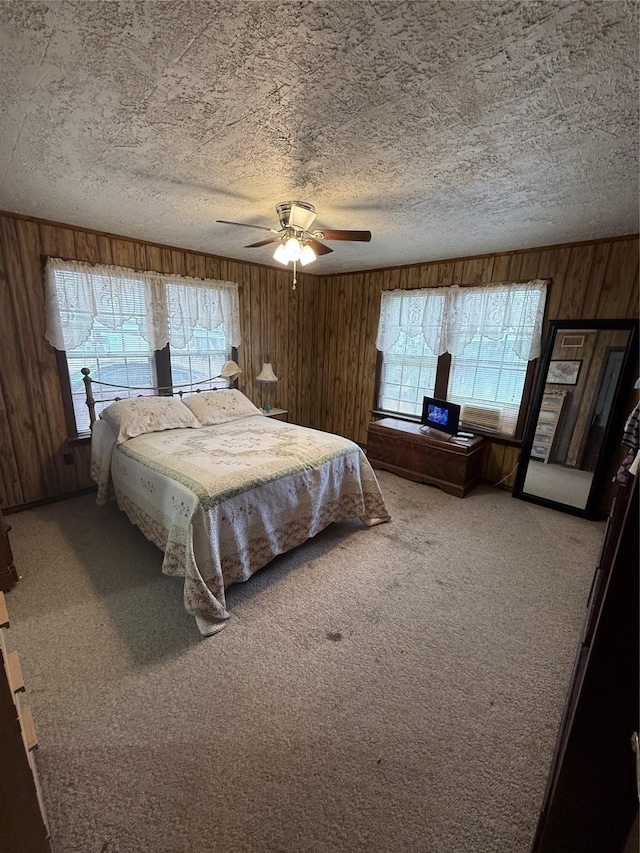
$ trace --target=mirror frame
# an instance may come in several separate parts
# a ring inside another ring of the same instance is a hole
[[[638,364],[638,320],[628,319],[594,320],[566,320],[559,319],[549,321],[549,327],[528,414],[513,491],[513,497],[589,519],[602,517],[598,510],[599,488],[611,462],[612,455],[617,445],[610,443],[615,430],[619,430],[621,439],[625,418],[621,406],[633,386],[632,371]],[[524,484],[538,422],[538,415],[544,394],[549,365],[557,334],[560,330],[606,330],[628,330],[630,334],[625,351],[620,377],[603,437],[586,505],[581,508],[524,492]]]

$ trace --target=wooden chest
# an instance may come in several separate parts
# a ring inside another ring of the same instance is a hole
[[[422,431],[419,424],[394,418],[385,418],[369,424],[367,444],[367,455],[373,467],[387,470],[414,481],[432,484],[453,495],[463,497],[480,481],[484,439],[478,436],[468,439],[448,438],[433,431]]]

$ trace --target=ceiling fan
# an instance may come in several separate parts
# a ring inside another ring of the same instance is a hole
[[[280,224],[279,229],[245,223],[217,220],[218,223],[247,227],[267,231],[275,235],[245,246],[245,248],[253,248],[275,243],[279,243],[272,257],[284,265],[293,262],[293,284],[294,290],[296,285],[296,266],[299,262],[303,267],[316,259],[318,255],[330,253],[334,250],[321,241],[347,241],[370,242],[372,232],[361,230],[310,230],[316,217],[315,207],[307,202],[297,201],[290,201],[275,205]]]

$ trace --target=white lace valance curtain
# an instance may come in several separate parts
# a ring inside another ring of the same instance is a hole
[[[220,282],[198,282],[173,279],[167,282],[166,289],[170,344],[178,348],[185,348],[192,337],[195,326],[200,326],[210,331],[222,326],[232,346],[239,346],[240,339],[238,285]]]
[[[231,346],[238,347],[241,342],[238,285],[232,282],[197,279],[181,276],[134,270],[121,267],[96,265],[48,258],[45,270],[46,292],[46,338],[57,350],[72,351],[87,340],[96,321],[111,329],[120,329],[127,320],[133,320],[152,349],[161,349],[169,343],[178,348],[185,348],[192,337],[196,326],[211,330],[221,327]]]
[[[522,284],[505,284],[463,288],[459,287],[383,291],[376,348],[387,353],[394,345],[403,331],[408,337],[421,336],[429,349],[437,357],[447,352],[459,356],[476,335],[498,341],[507,335],[514,335],[513,352],[527,361],[540,355],[542,325],[546,296],[546,281],[536,280]]]
[[[410,338],[422,336],[430,351],[437,356],[442,355],[446,350],[446,328],[447,288],[433,288],[421,290],[405,290],[383,291],[377,342],[377,348],[384,352],[390,350],[398,340],[403,331]]]

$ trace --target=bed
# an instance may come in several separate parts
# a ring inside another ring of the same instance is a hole
[[[184,578],[184,604],[203,635],[215,634],[229,621],[224,590],[234,583],[246,580],[276,557],[314,536],[332,522],[358,517],[367,527],[390,520],[381,491],[370,464],[357,444],[342,437],[282,422],[266,416],[236,389],[224,389],[183,398],[148,397],[117,401],[106,408],[92,426],[91,474],[98,487],[99,505],[114,495],[119,507],[142,532],[164,552],[162,572]]]

